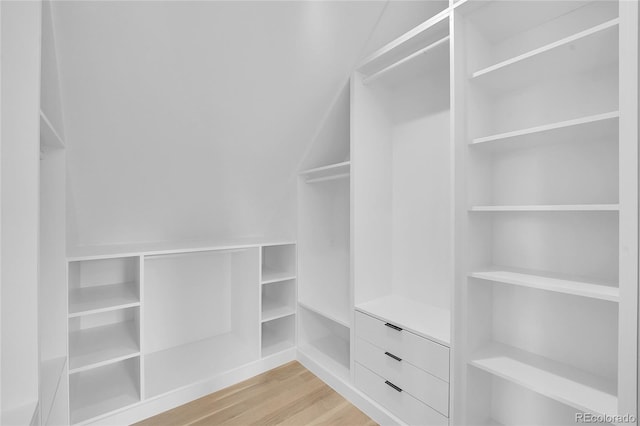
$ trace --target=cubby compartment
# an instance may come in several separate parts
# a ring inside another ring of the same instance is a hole
[[[532,139],[523,142],[513,141],[494,146],[495,149],[483,149],[479,144],[470,146],[470,165],[467,175],[470,190],[469,204],[472,209],[495,206],[554,206],[573,205],[618,207],[619,199],[619,160],[617,118],[607,125],[607,132],[597,132],[592,128],[578,138],[565,134],[554,140],[550,140],[549,135],[541,135],[537,145]]]
[[[474,302],[469,308],[468,326],[471,338],[468,343],[470,357],[469,366],[469,392],[480,389],[491,389],[491,382],[485,374],[478,374],[475,370],[500,378],[553,401],[552,406],[560,404],[572,408],[572,412],[581,411],[603,415],[617,414],[618,342],[618,303],[547,292],[536,289],[523,289],[499,283],[469,282],[469,298]],[[494,409],[503,410],[508,406],[518,405],[528,410],[534,407],[531,397],[523,400],[495,401],[483,404],[478,400],[469,402],[469,409],[488,410]],[[477,413],[467,419],[474,424],[484,416]],[[543,408],[543,415],[548,415],[551,409]],[[470,397],[478,393],[469,393]],[[559,419],[556,415],[549,417]]]
[[[69,376],[71,423],[80,423],[136,403],[140,401],[140,357],[130,359],[85,371],[74,373]]]
[[[296,313],[296,295],[295,280],[288,280],[262,285],[262,311],[261,322],[265,322],[292,315]]]
[[[350,380],[350,329],[342,324],[331,320],[301,306],[299,310],[300,321],[299,338],[299,350],[332,373],[344,380]]]
[[[296,278],[296,249],[294,244],[285,244],[283,245],[270,245],[262,247],[262,257],[261,280],[262,284],[287,280]]]
[[[469,14],[464,21],[469,99],[468,137],[472,143],[518,139],[581,138],[590,129],[606,132],[618,115],[619,34],[618,7],[617,2],[544,2],[524,2],[494,2]],[[513,16],[514,20],[497,24],[498,12],[507,16]]]
[[[144,339],[146,398],[154,397],[193,383],[203,381],[259,358],[259,298],[259,248],[248,248],[235,250],[221,250],[151,256],[145,256],[145,302],[143,318],[145,326]]]
[[[493,426],[513,424],[537,426],[564,426],[576,423],[577,416],[584,416],[583,419],[593,419],[593,414],[562,403],[514,382],[497,376],[475,367],[468,369],[467,378],[470,394],[474,396],[466,406],[466,416],[468,424],[487,426]],[[606,425],[611,423],[603,422],[589,421],[589,424]]]
[[[301,262],[299,269],[299,303],[305,307],[349,327],[351,307],[350,280],[350,182],[348,178],[314,183],[300,182],[298,190],[299,198],[299,246]]]
[[[355,107],[352,112],[352,152],[358,162],[353,171],[354,296],[356,309],[387,320],[424,336],[435,330],[438,339],[449,345],[449,324],[450,294],[453,281],[452,246],[453,227],[452,216],[452,157],[450,141],[450,100],[449,37],[447,21],[436,21],[424,34],[426,42],[419,56],[404,59],[371,75],[373,64],[364,65],[352,78]],[[436,328],[430,323],[436,318],[440,321]]]
[[[74,373],[136,357],[140,355],[140,324],[139,307],[130,308],[83,316],[69,319],[69,372]]]
[[[295,340],[296,329],[295,316],[287,316],[262,323],[261,345],[262,351],[262,357],[266,357],[295,347]]]
[[[140,305],[140,257],[123,257],[94,260],[86,260],[70,262],[69,267],[69,316],[71,317],[136,306]]]
[[[583,70],[618,61],[618,3],[610,1],[557,1],[540,3],[535,1],[499,2],[472,2],[477,6],[468,8],[466,30],[469,45],[468,66],[469,75],[477,82],[494,88],[509,89],[551,76],[576,74]]]
[[[544,211],[540,212],[471,212],[469,234],[471,251],[469,259],[470,274],[501,271],[523,274],[531,278],[567,280],[603,286],[602,291],[616,291],[618,286],[619,232],[618,212],[612,211],[559,211]]]

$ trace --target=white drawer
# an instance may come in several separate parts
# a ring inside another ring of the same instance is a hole
[[[355,382],[357,387],[395,415],[404,422],[410,425],[431,426],[441,426],[448,425],[448,418],[439,413],[406,392],[397,390],[387,384],[384,379],[377,375],[358,363],[355,363]]]
[[[442,380],[416,367],[404,360],[400,361],[386,354],[385,351],[360,338],[357,338],[355,348],[355,360],[378,375],[400,387],[407,393],[428,405],[448,418],[449,398],[449,384]],[[395,356],[396,354],[388,353]]]
[[[392,353],[431,374],[449,383],[449,348],[405,330],[394,328],[395,326],[360,312],[356,312],[356,336],[368,341],[376,346]]]

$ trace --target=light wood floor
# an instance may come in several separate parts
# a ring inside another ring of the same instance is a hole
[[[294,361],[245,381],[224,389],[140,422],[135,426],[238,425],[277,425],[300,426],[312,425],[361,426],[373,426],[377,424],[297,362]]]

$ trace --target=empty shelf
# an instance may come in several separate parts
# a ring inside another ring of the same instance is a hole
[[[492,267],[484,271],[471,272],[469,276],[474,278],[508,284],[561,293],[586,297],[615,302],[619,302],[619,288],[612,285],[599,284],[587,281],[570,280],[556,276],[556,277],[538,272],[511,269],[511,268]]]
[[[293,279],[297,278],[295,272],[285,271],[276,271],[266,268],[264,268],[262,272],[262,279],[261,283],[266,284],[274,282],[284,281]]]
[[[304,176],[307,183],[312,183],[345,178],[349,177],[350,173],[350,161],[330,165],[307,170],[300,173],[301,176]]]
[[[77,331],[70,333],[69,340],[70,364],[70,374],[80,371],[119,361],[139,355],[139,347],[137,339],[136,324],[131,321],[122,323],[92,328]]]
[[[327,336],[304,344],[298,349],[312,360],[335,374],[343,379],[348,381],[350,378],[350,342],[335,335],[327,335]]]
[[[577,204],[575,205],[496,205],[474,206],[469,209],[470,212],[548,212],[595,211],[611,211],[615,212],[619,211],[619,204]]]
[[[618,53],[618,32],[619,18],[612,20],[539,48],[477,71],[472,74],[472,81],[497,90],[509,90],[529,84],[543,78],[547,75],[570,74],[593,68],[616,61]]]
[[[349,310],[340,309],[337,302],[332,304],[326,304],[322,306],[316,301],[303,301],[299,300],[298,304],[308,310],[320,315],[345,327],[350,328]]]
[[[542,144],[550,144],[558,142],[565,142],[591,140],[609,138],[613,142],[617,141],[619,112],[615,111],[606,113],[594,115],[519,130],[473,139],[469,145],[473,147],[486,147],[490,149],[525,147]]]
[[[139,402],[140,398],[138,390],[137,380],[134,376],[132,366],[125,364],[128,362],[122,362],[79,373],[70,376],[70,397],[71,423],[79,423]]]
[[[232,332],[191,343],[148,354],[145,357],[146,397],[150,398],[161,395],[179,388],[210,379],[224,372],[228,371],[257,359],[257,348]]]
[[[493,343],[475,355],[470,364],[485,371],[579,410],[600,415],[617,414],[617,408],[616,385],[615,381],[602,378],[567,365],[522,350],[497,343]]]
[[[270,321],[295,314],[295,307],[287,305],[283,305],[281,301],[271,299],[267,298],[263,298],[262,307],[262,322]]]
[[[69,299],[69,317],[73,317],[136,306],[140,305],[137,293],[137,283],[131,282],[129,283],[115,284],[87,287],[70,290]]]

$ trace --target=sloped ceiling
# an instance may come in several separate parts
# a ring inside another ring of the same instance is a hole
[[[387,3],[380,1],[60,1],[56,1],[53,10],[67,142],[70,245],[85,245],[254,236],[268,234],[267,225],[291,202],[292,179],[325,113],[346,82],[356,62],[371,45],[372,33]]]

